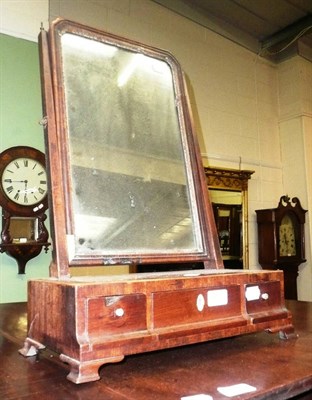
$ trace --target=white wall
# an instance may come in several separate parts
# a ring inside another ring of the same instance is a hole
[[[47,29],[48,25],[48,20],[49,0],[0,0],[0,32],[9,35],[33,41],[37,41],[38,34],[40,30],[41,22]]]
[[[283,62],[279,67],[279,108],[281,149],[283,168],[283,182],[285,193],[299,198],[304,209],[312,210],[312,190],[311,186],[312,172],[312,63],[298,56]],[[312,294],[311,243],[312,233],[310,213],[306,213],[306,224],[305,228],[306,244],[305,246],[307,262],[300,265],[299,269],[298,286],[298,298],[304,300],[312,300]]]

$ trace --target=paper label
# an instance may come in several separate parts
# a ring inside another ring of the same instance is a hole
[[[247,287],[245,292],[245,296],[247,300],[248,301],[259,300],[261,294],[259,286],[250,286],[248,287]]]
[[[203,311],[205,304],[205,299],[203,295],[201,294],[200,293],[197,297],[196,305],[199,312]]]
[[[209,307],[220,306],[229,304],[228,303],[228,293],[227,289],[218,289],[214,290],[209,290],[207,293],[207,303]]]

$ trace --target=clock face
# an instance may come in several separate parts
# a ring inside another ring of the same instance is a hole
[[[27,157],[21,157],[13,160],[4,167],[1,178],[2,189],[9,200],[19,205],[26,206],[32,206],[41,202],[47,196],[47,177],[45,167],[35,159]]]
[[[296,256],[296,248],[295,231],[293,222],[290,216],[289,215],[285,215],[282,220],[280,225],[279,232],[279,248],[280,256],[283,257],[287,257]]]

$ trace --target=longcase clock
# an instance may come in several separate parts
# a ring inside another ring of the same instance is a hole
[[[285,287],[285,297],[289,299],[297,299],[297,286],[296,281],[298,274],[298,266],[305,261],[305,240],[304,233],[305,213],[308,211],[303,209],[298,198],[295,197],[291,199],[286,195],[281,197],[277,208],[269,209],[256,210],[257,217],[258,231],[259,262],[263,269],[280,269],[284,271]]]

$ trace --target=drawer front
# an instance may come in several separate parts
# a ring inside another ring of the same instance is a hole
[[[119,295],[87,299],[88,309],[88,330],[89,336],[98,336],[119,334],[146,329],[146,296],[143,294],[135,294],[131,295]]]
[[[153,293],[153,320],[155,329],[177,325],[188,324],[222,319],[236,316],[241,314],[240,303],[240,288],[237,284],[232,286],[222,287],[181,290],[165,292],[157,292]]]
[[[281,304],[281,281],[272,281],[270,282],[263,282],[252,284],[245,285],[246,310],[248,314],[251,314],[269,311],[276,308],[280,308]]]

